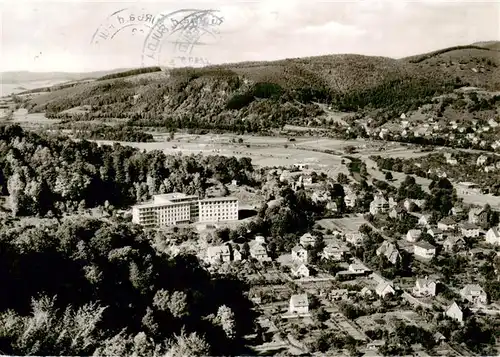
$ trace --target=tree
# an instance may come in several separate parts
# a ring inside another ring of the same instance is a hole
[[[338,173],[336,181],[341,184],[347,184],[349,182],[349,178],[344,173],[340,172],[341,173]]]
[[[314,311],[313,314],[314,318],[319,322],[321,323],[326,321],[330,318],[330,314],[326,311],[324,307],[320,307],[320,308]]]
[[[199,336],[196,332],[187,335],[183,329],[180,335],[175,335],[174,339],[167,342],[167,351],[164,357],[180,357],[191,356],[195,357],[210,356],[210,347],[203,337]]]
[[[385,174],[385,180],[390,181],[394,180],[393,179],[393,176],[391,172],[389,171],[388,170]]]
[[[230,339],[234,338],[236,334],[236,330],[234,314],[232,310],[228,307],[224,305],[223,305],[219,307],[217,314],[217,320],[226,334]]]

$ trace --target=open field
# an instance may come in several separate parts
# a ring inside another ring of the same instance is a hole
[[[360,215],[350,215],[349,217],[339,218],[323,219],[318,221],[317,223],[326,229],[330,229],[333,231],[338,231],[346,233],[353,232],[358,232],[359,228],[362,224],[367,222],[363,219],[363,215],[359,214]]]

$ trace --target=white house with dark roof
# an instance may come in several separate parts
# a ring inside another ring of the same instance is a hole
[[[307,263],[308,261],[308,251],[304,247],[300,245],[297,245],[293,247],[291,253],[293,261],[294,260],[300,261],[304,263]]]
[[[370,272],[371,270],[365,266],[365,265],[360,262],[354,262],[356,263],[351,263],[348,268],[348,270],[350,273],[359,274],[364,274]]]
[[[309,306],[308,295],[306,294],[296,294],[291,296],[289,306],[289,312],[293,314],[308,314],[309,312]]]
[[[462,235],[469,238],[472,237],[477,237],[479,236],[481,231],[479,227],[474,224],[467,222],[466,222],[460,227]]]
[[[496,227],[491,227],[487,232],[485,237],[486,243],[494,245],[500,245],[500,233],[498,228]]]
[[[325,246],[322,253],[322,258],[326,259],[330,259],[334,260],[339,261],[343,260],[345,254],[348,250],[348,249],[341,246],[340,245],[331,243]]]
[[[395,244],[390,242],[386,240],[377,248],[376,252],[376,256],[383,255],[386,257],[388,261],[394,265],[398,262],[397,261],[401,259],[401,256]]]
[[[362,233],[356,232],[350,232],[352,233],[347,233],[345,234],[346,240],[349,243],[355,246],[357,246],[363,243],[364,239],[364,237]]]
[[[415,286],[412,291],[414,296],[423,297],[428,296],[432,297],[436,296],[437,285],[437,281],[430,279],[426,277],[426,278],[421,279],[417,279],[416,282]]]
[[[260,241],[254,240],[250,242],[249,243],[249,248],[250,256],[255,259],[261,261],[269,261],[270,259],[268,255],[267,250],[265,244],[261,243]]]
[[[457,225],[457,223],[450,217],[446,217],[444,218],[438,222],[437,227],[443,231],[450,231],[456,229]]]
[[[294,261],[292,264],[291,269],[291,273],[293,277],[298,277],[296,278],[305,277],[309,277],[310,273],[309,269],[303,262],[299,261]]]
[[[423,214],[419,219],[417,224],[420,226],[426,227],[430,227],[430,223],[431,215],[427,214]]]
[[[466,245],[466,244],[465,240],[460,236],[454,235],[446,238],[446,239],[443,243],[443,248],[445,252],[450,253],[454,251],[458,251],[464,249]]]
[[[476,284],[468,284],[463,288],[462,288],[460,292],[460,296],[464,299],[474,304],[487,304],[487,295],[480,285]]]
[[[300,238],[300,244],[304,247],[314,246],[316,242],[316,237],[312,235],[309,233],[304,233]]]
[[[373,215],[387,213],[389,209],[389,205],[387,200],[381,195],[376,195],[373,200],[370,204],[370,213]]]
[[[425,241],[420,241],[415,243],[414,242],[413,248],[414,246],[414,255],[421,258],[427,259],[431,259],[435,256],[436,252],[436,248],[431,244]]]
[[[420,239],[422,232],[420,229],[412,229],[408,231],[406,236],[406,240],[410,242],[416,242]]]
[[[441,229],[434,227],[427,229],[427,233],[432,236],[435,240],[440,240],[444,238],[444,233]]]
[[[226,262],[230,262],[231,260],[231,256],[230,247],[227,245],[221,245],[217,246],[211,246],[207,248],[207,262],[211,264],[214,264]]]

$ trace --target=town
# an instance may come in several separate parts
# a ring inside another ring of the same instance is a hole
[[[224,274],[235,273],[250,282],[248,294],[258,315],[257,331],[248,337],[257,351],[276,354],[282,351],[298,354],[319,352],[334,355],[346,353],[365,356],[388,355],[491,355],[495,353],[494,330],[500,325],[500,232],[498,207],[465,204],[460,196],[480,195],[479,191],[461,183],[453,184],[446,178],[436,176],[427,194],[412,176],[407,176],[395,187],[391,182],[373,180],[373,186],[368,185],[369,174],[353,172],[360,181],[341,173],[333,179],[310,164],[298,162],[290,167],[261,169],[262,191],[266,190],[268,199],[255,208],[255,215],[237,220],[237,197],[223,197],[200,200],[195,196],[187,196],[180,193],[154,196],[154,203],[133,206],[133,221],[159,230],[180,229],[195,229],[197,242],[170,243],[169,250],[181,248],[196,254],[209,270]],[[287,209],[292,214],[311,214],[313,220],[309,225],[283,216]],[[137,212],[146,208],[152,209],[157,220],[139,219]],[[234,179],[228,190],[237,195],[242,189]],[[186,214],[178,219],[169,211],[175,209]],[[206,203],[211,216],[201,212]]]

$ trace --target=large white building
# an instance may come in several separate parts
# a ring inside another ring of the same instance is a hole
[[[153,202],[136,205],[132,207],[132,222],[151,228],[157,228],[184,223],[197,222],[214,222],[238,220],[238,200],[234,197],[224,197],[201,199],[195,195],[186,195],[182,193],[170,193],[166,194],[154,195]]]

